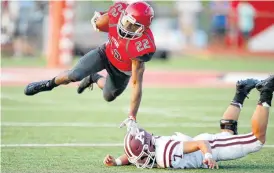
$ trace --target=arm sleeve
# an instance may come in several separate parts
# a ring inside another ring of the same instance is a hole
[[[136,59],[142,62],[147,62],[151,60],[155,52],[151,53],[145,54],[144,55],[136,57],[135,59]]]

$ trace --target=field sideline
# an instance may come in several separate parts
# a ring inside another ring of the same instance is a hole
[[[126,129],[118,129],[119,125],[127,115],[129,105],[130,93],[129,87],[115,102],[108,103],[103,100],[101,91],[96,87],[91,91],[87,91],[81,95],[76,94],[76,84],[69,87],[59,87],[48,93],[42,93],[32,97],[26,97],[23,93],[24,85],[33,80],[44,79],[55,74],[56,71],[50,71],[34,67],[37,71],[30,71],[23,67],[5,66],[1,71],[1,130],[2,134],[1,141],[1,172],[6,173],[72,173],[76,172],[87,173],[98,173],[105,172],[114,173],[119,172],[123,173],[142,172],[158,172],[173,173],[181,170],[139,170],[132,166],[107,168],[101,163],[106,154],[111,154],[117,157],[123,152],[121,147]],[[170,135],[177,131],[193,136],[205,132],[214,133],[219,131],[219,120],[234,94],[234,84],[220,81],[218,69],[207,71],[196,71],[188,70],[179,72],[167,73],[158,68],[147,71],[142,102],[138,116],[138,123],[156,135]],[[206,172],[249,173],[265,172],[272,173],[274,169],[274,117],[274,111],[272,108],[267,134],[267,141],[265,146],[260,152],[252,154],[244,158],[234,161],[220,162],[220,170],[182,170],[187,173]],[[255,89],[246,101],[239,122],[239,133],[246,133],[250,132],[250,119],[258,99],[258,93]],[[169,78],[170,82],[174,81],[173,86],[167,86],[164,78]],[[177,77],[171,77],[176,73]],[[162,78],[156,75],[162,74]],[[167,76],[163,77],[164,72]]]

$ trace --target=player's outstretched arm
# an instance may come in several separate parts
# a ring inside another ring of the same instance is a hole
[[[212,154],[211,148],[208,141],[205,141],[201,140],[199,141],[188,141],[183,143],[183,149],[185,154],[194,152],[200,150],[201,150],[204,155],[204,164],[209,165],[207,166],[211,169],[214,169],[216,166],[217,170],[219,168],[217,162],[213,159]]]
[[[126,154],[124,154],[122,155],[116,159],[112,156],[111,155],[107,155],[104,159],[103,163],[107,166],[121,166],[128,165],[131,163],[128,160],[128,158]]]
[[[145,63],[138,60],[132,60],[132,89],[131,94],[130,111],[130,116],[133,116],[136,120],[136,116],[138,111],[142,96],[142,89],[143,75],[145,68]]]

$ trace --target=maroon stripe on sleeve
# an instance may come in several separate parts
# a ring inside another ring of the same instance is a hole
[[[169,140],[165,146],[164,149],[163,157],[164,165],[165,169],[166,167],[166,158],[165,160],[166,156],[167,149],[169,145],[172,141],[173,140]]]
[[[171,168],[172,168],[171,162],[172,160],[172,157],[171,159],[174,148],[181,142],[179,141],[177,142],[175,142],[171,147],[169,154],[169,160],[168,161]]]

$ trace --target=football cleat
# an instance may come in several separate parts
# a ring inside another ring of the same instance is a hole
[[[255,88],[256,84],[258,84],[260,81],[259,80],[250,78],[251,79],[248,79],[237,81],[236,88],[236,92],[239,93],[244,93],[246,96],[247,98],[247,96],[250,92],[251,90]]]
[[[79,95],[80,94],[87,88],[90,88],[91,91],[93,88],[93,83],[94,83],[91,77],[91,75],[88,76],[81,81],[79,86],[78,87],[77,91]]]
[[[274,75],[271,75],[271,76],[264,80],[263,80],[256,85],[256,89],[260,92],[265,91],[265,90],[272,91],[273,93],[274,89]]]
[[[30,96],[34,95],[40,92],[47,91],[53,90],[52,89],[52,87],[50,85],[50,80],[44,80],[42,81],[30,83],[29,86],[28,84],[24,91],[25,95]]]

